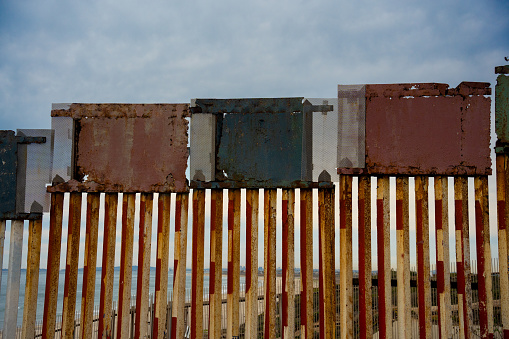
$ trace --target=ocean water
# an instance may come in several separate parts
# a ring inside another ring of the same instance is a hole
[[[46,270],[41,270],[39,276],[37,307],[37,321],[42,321],[43,317],[45,288],[46,280]],[[25,289],[26,271],[22,269],[20,283],[18,315],[17,322],[21,327],[23,314]],[[59,276],[57,316],[62,314],[64,286],[65,278],[65,271],[61,269]],[[83,283],[83,269],[78,270],[76,312],[81,312],[81,302]],[[94,307],[98,309],[100,301],[100,290],[101,268],[96,269],[96,278],[94,300]],[[8,272],[5,268],[2,273],[2,277],[0,295],[0,304],[5,306],[6,298],[7,276]],[[119,268],[115,268],[114,274],[113,297],[113,304],[117,306],[119,287],[119,278],[120,272]],[[131,289],[131,296],[135,297],[136,293],[137,275],[137,268],[133,266]],[[153,266],[150,271],[150,277],[149,294],[153,294],[155,289],[155,282],[156,270]],[[186,292],[190,291],[191,287],[191,272],[188,268],[186,276]],[[173,279],[173,272],[170,270],[168,280],[168,295],[172,291]],[[0,329],[3,328],[4,318],[4,307],[0,307]],[[204,274],[204,290],[208,292],[209,280],[209,274]],[[222,285],[226,287],[227,281],[227,275],[222,275]],[[240,276],[240,285],[245,284],[245,276]],[[136,301],[132,297],[131,302]]]

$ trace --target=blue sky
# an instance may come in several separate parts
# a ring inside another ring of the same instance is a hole
[[[505,63],[504,57],[509,55],[509,5],[507,1],[436,0],[430,1],[265,1],[114,1],[0,0],[0,129],[50,128],[51,102],[77,102],[180,103],[198,97],[336,97],[337,84],[421,82],[442,82],[455,86],[462,81],[485,81],[495,85],[494,67]]]

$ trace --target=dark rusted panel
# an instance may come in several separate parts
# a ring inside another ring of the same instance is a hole
[[[499,142],[504,144],[509,143],[509,125],[508,121],[509,111],[509,76],[508,76],[502,74],[497,77],[497,84],[495,88],[495,128],[496,132]],[[497,153],[508,153],[502,148],[497,147],[496,150]]]
[[[234,99],[197,99],[193,100],[193,104],[191,109],[192,113],[210,113],[214,114],[221,113],[277,113],[302,112],[302,98],[296,97],[292,98],[256,98]]]
[[[509,74],[509,65],[505,65],[503,66],[496,66],[495,69],[495,73],[498,74]]]
[[[150,192],[187,192],[188,188],[185,175],[188,153],[187,146],[188,104],[72,104],[67,107],[52,110],[52,117],[72,117],[75,121],[75,159],[76,167],[73,179],[66,183],[54,187],[49,191],[59,191]]]
[[[410,84],[388,85],[366,85],[366,168],[369,174],[395,174],[418,175],[422,174],[451,175],[460,175],[491,174],[490,143],[490,99],[483,96],[491,93],[486,83],[460,83],[456,89],[448,90],[446,84]]]

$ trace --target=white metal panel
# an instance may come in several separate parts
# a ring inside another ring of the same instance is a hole
[[[54,130],[54,145],[53,156],[52,173],[51,178],[52,182],[66,182],[72,179],[73,165],[74,159],[73,157],[74,151],[73,147],[74,143],[74,121],[72,117],[52,117],[52,130]]]
[[[190,162],[190,179],[200,181],[215,181],[215,146],[216,118],[214,114],[193,114],[191,117],[191,139]]]

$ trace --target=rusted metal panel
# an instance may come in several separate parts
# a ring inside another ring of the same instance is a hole
[[[499,272],[505,272],[509,270],[508,259],[508,250],[509,240],[507,232],[509,211],[508,200],[509,189],[508,185],[509,175],[509,156],[506,154],[496,154],[497,178],[497,203],[498,235]],[[502,321],[503,331],[505,336],[509,336],[509,278],[507,274],[500,274],[500,296]]]
[[[99,338],[112,338],[112,306],[114,273],[115,253],[116,227],[118,200],[118,194],[114,193],[105,193],[104,210],[105,210],[104,217],[103,250],[102,260],[101,279],[100,305],[99,310],[99,319],[98,334]]]
[[[276,339],[276,253],[276,218],[277,190],[275,189],[265,189],[264,192],[264,295],[265,309],[264,332],[264,338]]]
[[[295,291],[294,254],[294,211],[295,197],[294,190],[283,189],[282,194],[282,259],[283,273],[282,282],[283,286],[282,305],[282,339],[295,338]]]
[[[164,334],[166,313],[167,288],[168,284],[168,274],[167,274],[169,265],[168,258],[169,249],[170,219],[170,213],[171,195],[166,193],[164,194],[159,194],[158,207],[157,240],[156,271],[155,297],[154,314],[153,338],[163,338]],[[175,261],[178,261],[178,249],[175,243]],[[178,237],[177,229],[175,232],[175,242],[177,243]],[[174,275],[177,275],[177,271],[175,271]],[[176,222],[176,226],[179,224]]]
[[[204,244],[205,222],[205,190],[195,189],[193,192],[193,218],[192,241],[192,273],[191,296],[191,339],[203,338],[203,291],[204,269]]]
[[[190,111],[193,113],[209,113],[213,114],[236,113],[277,113],[300,112],[302,111],[302,98],[247,98],[243,99],[193,99],[194,104]]]
[[[480,334],[481,338],[493,337],[493,299],[492,290],[491,267],[491,257],[490,240],[488,200],[488,181],[486,176],[477,176],[474,178],[475,192],[475,215],[476,239],[478,279],[479,314]]]
[[[389,176],[377,177],[377,205],[376,209],[377,217],[377,241],[378,263],[378,290],[379,334],[379,338],[392,338],[392,313],[391,278],[390,255],[390,216],[389,212],[390,206],[390,199]]]
[[[38,288],[39,278],[40,254],[42,230],[42,219],[37,220],[31,220],[29,223],[29,236],[28,241],[27,264],[25,290],[23,314],[22,333],[22,338],[30,339],[35,337],[35,330],[37,307]]]
[[[300,302],[301,328],[302,337],[306,339],[310,339],[314,338],[313,299],[313,215],[313,193],[311,189],[300,189],[300,252],[301,274]]]
[[[360,171],[366,166],[365,155],[366,101],[365,95],[366,89],[366,85],[338,85],[339,116],[338,127],[337,168],[344,172]]]
[[[480,83],[476,84],[463,83],[454,90],[448,90],[445,84],[366,85],[366,168],[370,174],[394,174],[417,175],[423,174],[460,175],[491,174],[490,146],[490,99],[483,96],[490,94],[489,84]]]
[[[340,179],[340,267],[340,331],[342,339],[353,338],[353,306],[354,302],[353,297],[353,266],[352,243],[352,175],[342,175]]]
[[[241,194],[240,189],[234,189],[228,191],[228,253],[227,300],[227,338],[230,339],[239,335],[240,316],[239,311],[240,272],[240,210]]]
[[[18,145],[17,191],[17,199],[16,203],[17,209],[17,213],[36,213],[49,212],[50,200],[50,196],[46,189],[46,185],[51,183],[51,171],[53,155],[53,136],[54,132],[51,130],[32,129],[30,130],[17,130],[17,135],[23,137],[44,137],[47,141],[43,143],[36,143],[22,144]]]
[[[88,193],[87,198],[86,223],[86,233],[84,259],[82,292],[81,309],[81,320],[80,324],[81,338],[91,338],[93,332],[95,285],[96,278],[97,256],[98,230],[100,197],[99,193]]]
[[[11,222],[9,255],[5,305],[3,337],[8,338],[15,338],[16,336],[18,309],[21,269],[24,220],[13,220]]]
[[[248,189],[246,192],[246,290],[246,299],[245,334],[246,338],[256,337],[258,332],[258,223],[259,201],[259,193],[258,189]]]
[[[499,141],[503,143],[509,143],[509,76],[501,74],[497,78],[497,84],[495,88],[495,130]]]
[[[408,177],[396,177],[396,232],[397,254],[397,282],[398,330],[398,337],[403,338],[411,337],[411,315],[410,264],[409,224],[409,181]]]
[[[54,338],[55,334],[56,316],[58,294],[59,276],[62,229],[63,205],[64,193],[52,193],[51,198],[49,235],[48,254],[45,290],[45,296],[43,322],[42,339]]]
[[[139,236],[138,268],[137,279],[136,306],[135,333],[135,338],[145,338],[149,336],[149,329],[147,315],[149,311],[150,266],[151,250],[152,229],[153,193],[142,193],[140,200]]]
[[[136,197],[135,193],[123,193],[122,210],[122,236],[120,260],[119,294],[117,328],[117,339],[127,338],[130,334],[130,328],[129,324],[130,318],[131,291],[132,275],[133,242],[134,232],[135,202]]]
[[[78,267],[80,238],[81,218],[82,194],[74,192],[70,194],[68,224],[67,243],[66,262],[65,273],[64,294],[62,314],[62,336],[69,337],[73,335],[74,330],[75,312],[77,289]]]
[[[75,134],[75,167],[72,180],[50,189],[68,191],[79,190],[83,191],[128,192],[184,192],[188,190],[185,175],[188,154],[187,145],[188,105],[184,104],[71,104],[68,109],[52,110],[52,117],[72,117],[76,123]]]
[[[358,217],[359,271],[359,328],[364,330],[360,331],[360,338],[365,339],[372,338],[373,334],[372,299],[372,273],[371,250],[371,176],[359,176],[358,187]]]
[[[222,331],[221,323],[222,305],[222,262],[223,202],[223,190],[215,189],[211,191],[211,207],[210,218],[211,222],[210,229],[210,272],[209,287],[210,299],[209,322],[209,334],[211,338],[220,338]],[[246,337],[250,337],[250,312],[254,307],[250,307],[250,298],[253,294],[249,287],[249,268],[246,272]],[[246,212],[246,227],[249,227],[250,214]],[[251,254],[248,247],[246,254],[248,259]],[[253,252],[257,250],[258,243],[256,237],[256,247]],[[249,238],[249,229],[246,229],[248,240]],[[246,267],[250,264],[247,258]],[[255,263],[256,271],[257,273],[257,266]],[[256,206],[256,214],[257,212],[257,204]],[[256,313],[256,308],[253,309]],[[254,314],[257,318],[257,313]]]
[[[428,176],[415,176],[415,200],[416,222],[416,236],[417,258],[418,299],[419,329],[419,337],[428,339],[432,337],[431,328],[431,296],[430,273],[429,242],[429,219],[428,196]]]
[[[185,325],[184,318],[184,307],[180,307],[185,304],[186,261],[187,239],[188,217],[189,194],[185,193],[177,193],[176,198],[175,224],[174,269],[173,295],[172,312],[171,339],[183,338],[184,336]]]
[[[319,189],[318,194],[319,234],[319,285],[320,289],[319,293],[320,305],[320,338],[335,338],[336,299],[335,296],[335,256],[334,201],[334,189]]]

